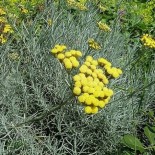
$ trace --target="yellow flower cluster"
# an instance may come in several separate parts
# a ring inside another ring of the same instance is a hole
[[[105,72],[106,75],[110,77],[108,78],[117,78],[122,74],[122,70],[120,68],[112,67],[112,65],[109,61],[104,58],[99,58],[98,61],[99,65],[104,68]]]
[[[100,50],[101,48],[102,47],[98,44],[100,43],[98,43],[92,38],[91,37],[88,41],[88,43],[89,47],[96,50]]]
[[[106,32],[110,32],[111,30],[109,26],[107,24],[103,23],[101,21],[97,23],[98,26],[100,30],[102,30]]]
[[[6,13],[1,7],[0,9],[0,43],[2,43],[2,44],[6,42],[7,40],[6,36],[7,36],[8,33],[13,33],[13,29],[12,28],[7,22],[6,18],[3,16],[7,14]]]
[[[98,4],[98,8],[99,8],[101,12],[105,12],[107,9],[107,8],[100,4],[99,6]]]
[[[74,7],[72,8],[78,9],[82,11],[88,10],[87,9],[87,7],[83,5],[85,4],[78,2],[74,0],[67,0],[67,3],[69,7]]]
[[[6,13],[1,7],[0,10],[0,15],[5,15]]]
[[[77,68],[79,65],[79,61],[77,59],[82,56],[82,55],[81,51],[76,50],[72,50],[66,51],[67,47],[65,45],[61,45],[57,44],[52,50],[51,48],[51,53],[55,55],[64,65],[66,69],[68,69]]]
[[[87,56],[85,61],[81,66],[79,69],[79,73],[74,76],[73,77],[74,85],[73,92],[77,97],[78,95],[78,101],[84,105],[85,106],[84,110],[86,114],[94,114],[98,113],[99,108],[103,108],[106,106],[110,99],[113,94],[113,90],[106,87],[106,86],[109,82],[109,80],[107,76],[106,75],[106,71],[104,68],[107,68],[106,65],[114,72],[120,75],[122,74],[122,71],[120,69],[114,68],[111,67],[111,63],[107,61],[107,60],[103,58],[99,58],[98,60],[93,59],[93,57],[91,56]],[[101,65],[102,67],[103,69],[101,69]],[[110,75],[112,74],[113,75],[111,72]]]
[[[22,6],[21,11],[22,13],[27,14],[29,11],[23,7]]]
[[[141,39],[141,41],[145,44],[143,45],[147,46],[151,48],[155,48],[155,39],[153,39],[150,35],[146,34],[144,34]]]

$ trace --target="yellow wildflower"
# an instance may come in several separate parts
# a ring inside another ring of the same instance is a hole
[[[89,47],[96,50],[100,50],[101,48],[102,47],[98,44],[100,43],[98,43],[92,38],[91,37],[88,41],[88,43]]]
[[[78,87],[74,87],[73,92],[75,95],[80,95],[81,93],[81,89]]]
[[[12,27],[8,24],[5,24],[3,31],[3,33],[9,33],[7,32],[12,33],[13,33]]]
[[[82,78],[78,75],[74,75],[76,76],[73,76],[73,80],[76,81],[80,81],[81,79]]]
[[[106,32],[107,32],[111,31],[110,27],[106,24],[101,22],[101,21],[97,23],[98,26],[100,30],[102,30]]]
[[[63,60],[65,57],[66,56],[62,53],[59,53],[57,56],[57,57],[59,60]]]
[[[6,13],[1,7],[0,10],[0,15],[5,15]]]
[[[94,106],[92,108],[92,112],[90,113],[94,114],[98,113],[98,107]]]
[[[21,12],[25,14],[27,14],[29,11],[27,9],[23,8],[21,8]]]
[[[86,61],[91,62],[93,59],[93,57],[91,56],[87,56],[86,59]]]
[[[69,7],[74,7],[72,8],[78,9],[82,11],[87,10],[87,7],[85,6],[83,6],[85,5],[79,2],[74,1],[76,0],[67,0],[67,3]]]
[[[72,67],[73,67],[71,62],[69,61],[71,60],[66,60],[65,62],[65,58],[63,61],[66,69],[72,69]]]
[[[144,44],[146,46],[151,48],[155,48],[155,39],[153,39],[150,35],[146,34],[144,34],[141,39],[141,40]]]
[[[91,106],[86,106],[84,110],[86,114],[91,114],[92,113],[92,109]]]
[[[0,36],[0,43],[4,44],[7,40],[2,33]]]

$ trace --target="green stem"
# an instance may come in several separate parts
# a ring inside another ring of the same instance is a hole
[[[67,104],[69,100],[70,101],[74,96],[71,96],[68,100],[57,106],[53,108],[54,107],[49,108],[49,109],[48,113],[47,111],[42,113],[43,114],[39,114],[41,115],[35,118],[28,119],[28,120],[21,123],[15,125],[15,127],[19,127],[24,124],[35,122],[39,121],[48,116],[53,112],[59,109],[63,106]]]

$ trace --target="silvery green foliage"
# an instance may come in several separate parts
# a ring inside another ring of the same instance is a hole
[[[86,12],[71,12],[72,10],[66,11],[62,5],[58,10],[58,8],[51,3],[42,14],[38,14],[30,25],[23,22],[19,27],[15,27],[16,33],[19,38],[14,44],[12,39],[7,44],[0,47],[1,52],[0,67],[0,106],[1,110],[0,117],[0,154],[9,155],[7,154],[37,155],[48,154],[57,155],[64,155],[68,154],[72,155],[97,154],[99,155],[110,154],[118,149],[116,147],[119,142],[122,135],[132,130],[133,124],[139,122],[140,118],[137,114],[139,106],[139,98],[138,94],[142,92],[144,84],[140,83],[141,75],[141,68],[136,68],[131,73],[131,63],[135,60],[134,55],[139,45],[135,43],[133,47],[129,47],[127,38],[120,33],[119,26],[119,21],[116,20],[112,26],[111,24],[112,31],[109,33],[100,32],[96,23],[98,21],[95,17],[98,13],[92,5],[88,6],[90,9]],[[75,98],[58,111],[54,112],[49,116],[38,122],[23,125],[17,128],[13,125],[34,117],[42,112],[47,111],[50,107],[54,107],[66,100],[72,95],[72,75],[76,73],[76,70],[69,73],[65,70],[63,66],[50,52],[51,48],[58,43],[67,45],[69,49],[77,49],[82,51],[84,56],[80,63],[82,63],[86,55],[91,54],[96,58],[103,57],[107,58],[115,67],[119,67],[123,69],[123,74],[119,79],[111,80],[109,87],[115,90],[115,94],[111,101],[106,108],[100,111],[97,115],[91,116],[85,115],[82,110],[82,106],[75,101]],[[146,88],[141,108],[147,108],[153,102],[154,92],[154,85]],[[98,51],[88,51],[88,47],[87,42],[89,38],[94,38],[102,45],[102,50]],[[20,57],[20,61],[13,61],[8,58],[8,54],[15,51],[19,53]],[[148,84],[155,80],[153,76],[155,71],[152,63],[151,72],[145,75]],[[50,18],[54,21],[52,26],[47,26],[46,21]]]

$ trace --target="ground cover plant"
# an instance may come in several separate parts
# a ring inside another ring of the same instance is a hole
[[[130,10],[125,9],[131,2],[127,1],[105,1],[73,0],[37,1],[7,0],[0,3],[0,76],[0,154],[9,155],[21,154],[28,155],[34,154],[39,155],[62,155],[89,155],[94,155],[131,154],[153,153],[154,150],[145,151],[150,145],[148,141],[151,139],[151,147],[154,148],[154,142],[148,135],[148,138],[144,136],[144,131],[154,136],[154,131],[150,129],[153,125],[144,113],[147,113],[148,109],[154,111],[155,91],[155,71],[154,50],[155,46],[154,31],[154,23],[152,11],[154,3],[151,1],[142,2],[137,0],[132,3],[133,6],[140,5],[136,18],[141,15],[140,11],[148,9],[147,3],[151,5],[149,10],[145,17],[149,19],[148,23],[141,21],[137,23],[141,26],[141,22],[146,24],[145,28],[139,26],[142,30],[137,29],[134,18],[135,14]],[[141,150],[137,149],[135,142],[130,143],[131,150],[127,150],[128,139],[132,139],[136,135],[145,147]],[[125,16],[123,13],[120,20],[120,9],[122,6],[125,11]],[[121,144],[124,137],[126,144]],[[151,121],[155,118],[151,114]],[[139,33],[135,38],[135,32]]]

